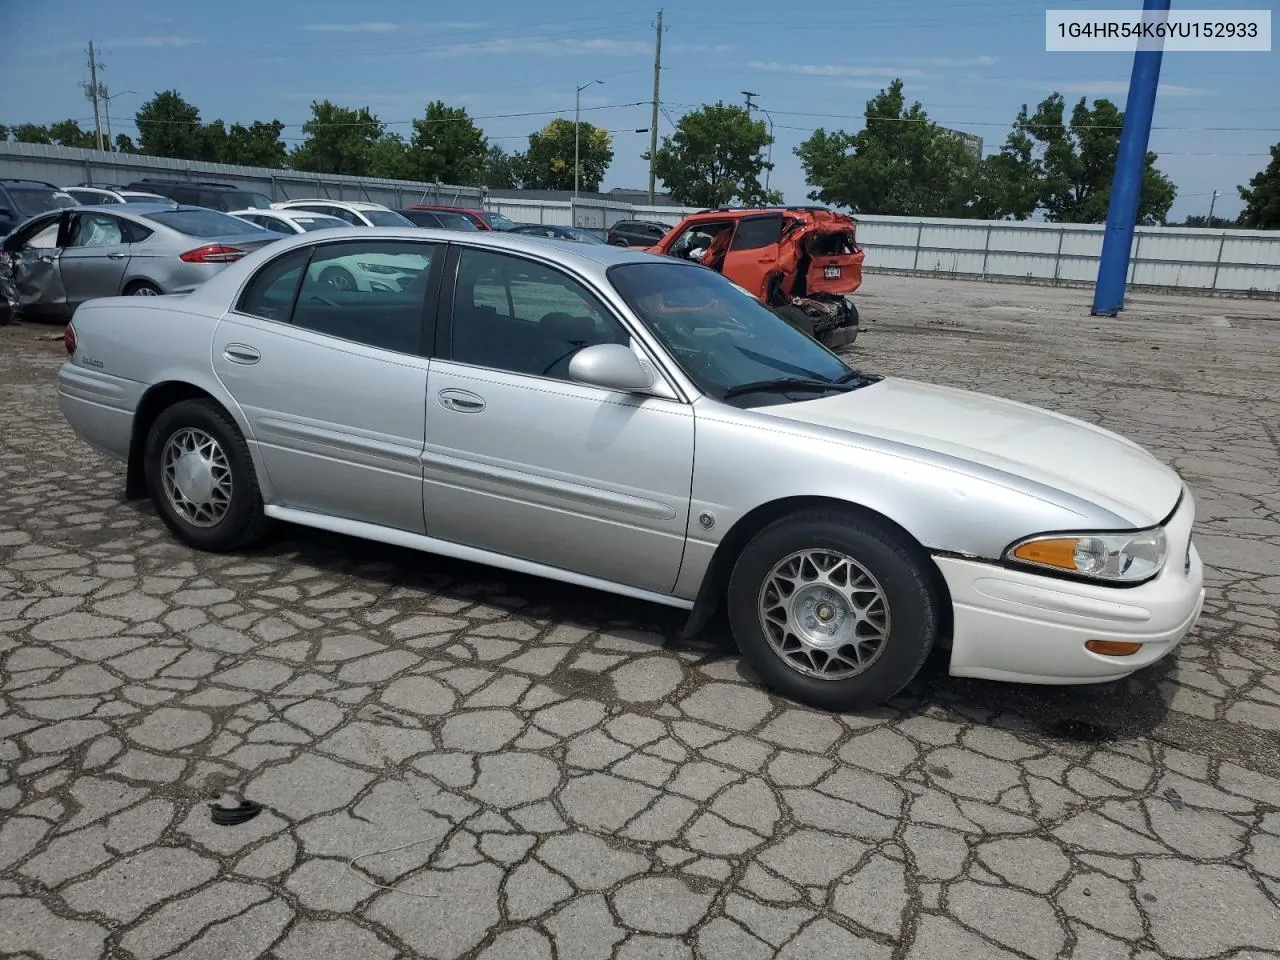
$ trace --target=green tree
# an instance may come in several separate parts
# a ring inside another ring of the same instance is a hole
[[[764,122],[752,120],[744,108],[720,102],[682,115],[672,136],[665,137],[654,159],[654,171],[672,197],[682,204],[711,208],[725,206],[736,200],[747,206],[781,202],[781,193],[766,190],[760,181],[764,171],[774,166],[765,160],[764,151],[771,141]]]
[[[96,132],[83,130],[75,119],[68,119],[52,124],[49,128],[50,139],[55,143],[64,146],[94,149],[97,145]]]
[[[1027,114],[1025,105],[999,153],[984,158],[977,167],[971,182],[967,204],[967,215],[974,218],[994,220],[1007,219],[1026,220],[1036,211],[1039,201],[1039,166],[1034,156],[1035,142],[1025,129]]]
[[[486,151],[480,179],[481,185],[496,189],[514,189],[520,186],[517,157],[509,153],[500,145],[491,144]]]
[[[1280,230],[1280,142],[1270,148],[1270,161],[1266,168],[1250,179],[1248,188],[1241,186],[1237,188],[1245,206],[1239,218],[1239,226],[1251,229]]]
[[[355,175],[369,175],[374,144],[384,139],[386,126],[366,107],[356,109],[341,107],[326,99],[312,102],[312,117],[302,127],[307,139],[290,154],[290,165],[296,169],[321,173],[335,173]]]
[[[116,152],[127,154],[137,154],[141,152],[130,137],[124,134],[117,134],[114,140]]]
[[[0,124],[0,142],[8,142],[10,130],[8,126]]]
[[[1018,162],[1024,175],[1037,183],[1037,198],[1048,220],[1056,222],[1100,223],[1106,220],[1124,113],[1106,98],[1096,99],[1091,109],[1083,97],[1076,103],[1067,122],[1063,97],[1056,91],[1039,104],[1034,114],[1028,117],[1025,104],[1014,124],[1014,134],[1023,134],[1035,142],[1034,154]],[[1149,151],[1146,156],[1136,222],[1147,225],[1162,224],[1177,194],[1173,182],[1155,167],[1156,154]]]
[[[443,101],[437,100],[428,104],[423,118],[413,121],[413,132],[410,144],[410,160],[415,178],[420,180],[460,185],[480,185],[488,144],[486,136],[469,116],[465,108],[446,106]]]
[[[853,135],[840,130],[829,133],[820,128],[796,149],[809,183],[816,187],[809,198],[847,207],[856,213],[914,216],[964,216],[971,197],[977,166],[960,139],[931,121],[919,101],[907,106],[900,78],[866,102],[864,128]]]
[[[202,125],[198,108],[184,100],[176,90],[166,90],[155,94],[153,98],[142,105],[135,115],[135,122],[139,132],[139,147],[142,152],[150,155],[193,160],[208,159],[209,137]]]
[[[53,142],[47,126],[28,123],[17,125],[13,132],[16,142],[48,144]]]
[[[286,147],[281,138],[285,125],[276,118],[271,121],[254,121],[247,126],[235,122],[226,132],[225,138],[217,155],[219,162],[280,169],[286,165],[287,155]],[[220,128],[222,121],[216,121],[215,125]]]
[[[519,156],[518,167],[522,186],[527,189],[572,190],[574,186],[575,127],[573,122],[562,118],[556,118],[539,131],[529,135],[527,150]],[[579,189],[588,192],[597,191],[614,156],[611,137],[607,130],[585,122],[580,124],[579,139]]]
[[[1206,228],[1219,229],[1230,228],[1238,225],[1238,221],[1216,216],[1210,217],[1206,215],[1188,215],[1183,222],[1182,226],[1197,228]]]
[[[415,179],[410,149],[402,137],[396,134],[384,133],[382,137],[370,144],[368,150],[368,175],[374,177],[404,180]]]

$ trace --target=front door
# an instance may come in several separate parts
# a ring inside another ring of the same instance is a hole
[[[586,345],[631,340],[621,323],[584,284],[555,268],[519,256],[463,247],[458,256],[450,325],[438,341],[440,358],[432,361],[428,378],[424,495],[428,532],[432,536],[648,590],[668,592],[673,588],[684,551],[693,462],[694,422],[691,406],[674,400],[609,391],[571,381],[567,370],[572,355]]]
[[[120,218],[104,212],[72,213],[69,239],[60,256],[60,269],[69,307],[73,308],[90,299],[120,295],[124,275],[130,259],[130,223]]]
[[[280,505],[420,533],[425,531],[422,504],[422,457],[428,350],[434,321],[436,277],[444,246],[414,241],[363,240],[323,243],[297,248],[265,264],[247,286],[239,304],[217,326],[213,346],[214,369],[244,412]],[[359,274],[367,263],[390,257],[401,267],[398,285],[334,286],[325,279],[336,271]]]
[[[12,301],[20,311],[34,314],[45,313],[61,313],[66,310],[66,295],[59,271],[60,238],[65,237],[69,215],[65,212],[52,212],[35,217],[4,239],[3,252],[13,257],[11,270],[0,276],[0,300]]]

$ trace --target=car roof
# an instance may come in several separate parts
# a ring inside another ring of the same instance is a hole
[[[280,202],[280,204],[299,204],[303,203],[326,204],[356,210],[390,210],[385,205],[371,202],[361,201],[338,200],[327,198],[295,198]],[[272,206],[276,209],[291,209],[287,206]]]
[[[349,227],[283,237],[255,251],[203,283],[188,295],[189,300],[225,305],[244,282],[246,272],[255,272],[265,262],[295,247],[358,240],[433,240],[437,242],[525,254],[544,259],[553,251],[552,257],[567,266],[588,274],[600,275],[607,268],[618,264],[658,262],[696,269],[706,269],[680,260],[643,252],[637,248],[583,243],[575,241],[528,237],[503,231],[461,232],[437,228],[407,227]]]

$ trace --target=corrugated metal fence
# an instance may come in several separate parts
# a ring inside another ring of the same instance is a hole
[[[374,201],[396,208],[419,202],[483,205],[518,221],[577,225],[602,235],[617,220],[636,218],[675,224],[691,209],[676,207],[650,207],[584,197],[574,202],[507,198],[486,200],[480,188],[243,167],[32,144],[0,143],[0,176],[39,179],[67,187],[84,181],[122,183],[148,176],[211,179],[259,189],[277,200],[307,196]],[[1104,229],[1102,225],[916,218],[859,215],[858,241],[867,249],[866,270],[973,279],[1014,280],[1034,283],[1091,285],[1095,280]],[[1129,282],[1137,287],[1280,297],[1280,231],[1216,230],[1169,227],[1138,227],[1133,242]]]
[[[216,181],[266,192],[274,201],[315,197],[376,202],[398,209],[419,202],[478,205],[482,192],[480,188],[241,166],[116,153],[48,145],[0,142],[0,176],[35,179],[66,187],[88,182],[123,185],[143,177]]]

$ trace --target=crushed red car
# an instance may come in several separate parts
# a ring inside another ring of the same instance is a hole
[[[822,206],[775,208],[729,208],[701,211],[687,217],[646,251],[690,260],[717,270],[764,302],[783,318],[832,350],[854,342],[859,330],[858,310],[849,297],[861,286],[864,252],[856,242],[856,220]]]

